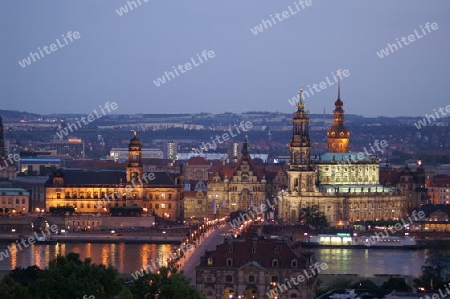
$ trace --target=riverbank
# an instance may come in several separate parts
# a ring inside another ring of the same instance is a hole
[[[42,244],[63,243],[78,243],[82,242],[91,243],[118,243],[141,244],[181,244],[186,237],[178,236],[145,235],[129,234],[125,232],[114,235],[110,233],[98,233],[94,234],[78,233],[70,233],[66,235],[58,235],[52,236],[51,240],[43,242],[35,242],[36,245]],[[0,237],[0,242],[14,242],[18,240],[34,237],[32,234],[2,234]]]

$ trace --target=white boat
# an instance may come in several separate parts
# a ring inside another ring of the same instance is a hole
[[[348,233],[339,233],[337,234],[320,234],[316,236],[312,235],[308,239],[301,242],[303,246],[316,247],[321,247],[360,248],[399,248],[416,249],[420,247],[413,237],[383,236],[374,234],[369,236],[352,236]]]

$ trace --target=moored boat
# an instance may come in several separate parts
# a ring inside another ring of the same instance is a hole
[[[422,247],[415,241],[414,237],[382,236],[377,235],[365,236],[352,236],[347,233],[340,233],[336,234],[327,234],[311,235],[308,239],[301,241],[301,244],[306,247],[324,247],[347,248],[376,248],[391,249],[395,248],[400,249],[417,249]]]

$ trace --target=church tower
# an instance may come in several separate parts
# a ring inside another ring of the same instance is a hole
[[[293,116],[293,131],[291,140],[288,146],[290,149],[290,170],[308,170],[310,167],[310,163],[311,143],[309,135],[309,115],[307,111],[305,111],[305,104],[303,101],[302,89],[300,89],[299,100],[297,104],[297,110]]]
[[[139,182],[142,178],[143,172],[143,168],[141,158],[141,150],[142,148],[140,140],[136,137],[136,132],[134,132],[134,137],[130,141],[128,151],[128,164],[126,170],[127,182],[135,181]]]
[[[293,126],[292,137],[288,146],[290,150],[290,163],[288,172],[289,184],[289,191],[306,192],[311,192],[315,190],[315,172],[310,165],[311,161],[310,159],[311,151],[311,142],[309,134],[309,114],[305,109],[305,104],[303,100],[303,92],[300,88],[299,100],[297,104],[297,110],[293,115],[293,121],[292,119]]]
[[[333,126],[330,127],[327,133],[328,145],[328,152],[335,153],[348,153],[349,149],[350,133],[344,124],[345,118],[345,114],[343,108],[343,103],[340,98],[340,79],[338,85],[338,97],[336,101],[335,100],[334,120]]]

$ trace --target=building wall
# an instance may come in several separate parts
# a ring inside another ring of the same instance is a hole
[[[318,166],[319,180],[320,184],[379,184],[379,167],[378,163],[369,163],[347,164],[345,163],[341,164],[333,163],[328,164],[319,164]]]
[[[338,193],[334,195],[330,195],[312,192],[308,193],[302,193],[301,196],[287,192],[281,192],[279,198],[279,218],[288,221],[298,221],[300,209],[314,206],[318,206],[320,211],[324,212],[331,226],[347,225],[351,222],[366,220],[376,221],[379,220],[396,220],[406,217],[407,213],[408,204],[406,196],[398,195],[391,192],[385,193],[368,193],[354,194]]]
[[[429,186],[427,187],[429,198],[430,196],[430,203],[433,204],[449,204],[450,202],[450,186]]]
[[[144,208],[144,212],[153,213],[168,220],[175,221],[182,218],[183,212],[183,198],[182,187],[164,188],[150,188],[146,187],[126,188],[126,185],[113,187],[85,187],[81,186],[77,187],[46,187],[46,212],[50,207],[67,206],[73,206],[80,213],[106,213],[111,206],[126,206],[137,205]]]
[[[212,212],[212,206],[208,206],[208,198],[205,191],[200,190],[195,192],[186,192],[184,195],[184,217],[187,218],[195,217],[196,218],[207,218],[212,219],[214,216]]]
[[[15,214],[28,213],[29,209],[29,193],[25,189],[17,188],[0,188],[0,202],[1,214],[5,215],[10,213]]]

